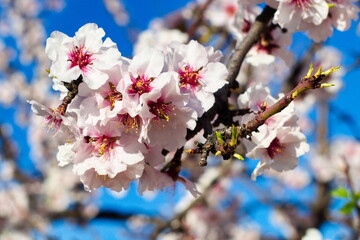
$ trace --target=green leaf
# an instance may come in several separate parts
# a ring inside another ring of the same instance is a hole
[[[353,201],[349,201],[351,202],[346,203],[339,211],[342,213],[347,215],[351,213],[351,212],[355,207],[356,206],[354,202]]]
[[[222,137],[220,132],[216,131],[215,132],[218,142],[222,145],[226,144],[225,143],[225,142]]]
[[[332,196],[335,197],[344,198],[348,198],[350,194],[348,192],[346,188],[341,186],[341,187],[336,188],[338,189],[334,189],[331,193]]]
[[[353,197],[355,202],[357,202],[360,198],[360,192],[356,192],[355,194],[354,192],[354,197]]]

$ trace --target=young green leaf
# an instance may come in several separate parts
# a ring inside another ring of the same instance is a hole
[[[348,198],[349,196],[350,195],[345,187],[341,186],[342,187],[338,187],[338,188],[333,190],[331,193],[332,196],[335,197],[344,198]]]

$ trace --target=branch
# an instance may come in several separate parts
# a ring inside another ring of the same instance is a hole
[[[303,56],[295,63],[291,69],[289,74],[286,78],[283,86],[281,92],[287,92],[289,91],[296,86],[297,82],[295,81],[300,78],[300,75],[304,68],[309,65],[313,56],[315,52],[319,50],[322,46],[320,43],[313,43],[311,46]]]
[[[194,36],[196,31],[202,22],[204,14],[206,10],[213,1],[214,0],[207,0],[203,5],[199,7],[198,12],[196,15],[195,19],[191,26],[189,27],[188,34],[189,37],[187,38],[192,39]]]
[[[226,79],[229,83],[229,87],[233,89],[235,82],[238,75],[243,61],[245,57],[251,48],[258,40],[260,35],[264,30],[267,26],[270,21],[273,17],[276,10],[268,6],[266,6],[261,14],[259,15],[246,36],[241,42],[237,42],[236,47],[228,65],[229,74]]]
[[[319,68],[316,74],[312,76],[310,76],[312,73],[312,69],[310,69],[309,73],[305,76],[297,86],[274,104],[268,108],[264,111],[257,114],[255,118],[247,123],[246,125],[240,127],[239,132],[239,137],[244,137],[248,136],[252,132],[257,130],[268,118],[281,111],[285,108],[297,97],[301,94],[310,89],[314,89],[321,88],[329,86],[329,85],[320,83],[323,79],[331,73],[339,69],[339,67],[334,67],[324,72],[321,72],[321,68]]]
[[[237,127],[228,127],[221,129],[216,132],[209,135],[205,143],[197,149],[192,151],[194,153],[200,153],[201,155],[200,166],[206,166],[206,160],[210,152],[218,155],[222,155],[225,159],[230,156],[234,156],[237,143],[234,147],[234,135],[236,135],[238,140],[251,136],[251,133],[257,130],[260,126],[264,124],[267,119],[286,108],[296,97],[310,89],[324,88],[333,85],[325,83],[321,83],[322,80],[331,73],[339,69],[339,67],[334,67],[324,72],[322,72],[320,67],[317,72],[312,76],[313,68],[311,66],[307,74],[300,82],[297,86],[274,104],[262,112],[258,113],[255,118],[247,123]]]

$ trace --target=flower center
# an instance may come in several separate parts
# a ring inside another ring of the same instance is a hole
[[[76,46],[69,52],[68,57],[68,61],[72,62],[71,63],[70,68],[77,66],[83,71],[86,71],[86,67],[91,64],[92,64],[93,59],[92,57],[92,53],[89,53],[84,46],[79,47],[77,46]]]
[[[132,82],[132,83],[128,88],[127,90],[129,94],[133,94],[133,95],[137,94],[142,95],[143,93],[147,93],[151,91],[152,89],[151,85],[150,87],[151,82],[155,79],[152,77],[153,78],[148,78],[143,75],[140,75],[137,77],[136,78],[131,75],[130,77]]]
[[[308,8],[310,4],[311,6],[311,0],[292,0],[291,3],[292,4],[296,4],[297,7],[302,9],[303,10],[309,9]]]
[[[156,102],[152,102],[151,100],[148,104],[150,112],[156,116],[153,119],[158,121],[163,120],[169,121],[170,120],[170,116],[169,116],[171,113],[175,108],[175,107],[171,105],[171,102],[167,103],[163,103],[165,102],[161,99],[160,99]]]
[[[117,116],[120,123],[125,126],[126,130],[126,132],[128,132],[132,129],[134,129],[136,133],[138,132],[140,124],[140,118],[137,114],[134,118],[132,117],[127,113],[125,114],[118,114]]]
[[[112,111],[113,110],[115,106],[115,102],[118,101],[122,101],[123,96],[122,95],[119,91],[117,91],[116,87],[113,83],[109,82],[109,90],[104,92],[103,93],[104,100],[108,101],[107,102],[106,106],[110,106],[110,110]]]
[[[91,146],[93,149],[92,148],[92,153],[97,156],[104,156],[104,154],[106,158],[109,157],[111,149],[113,149],[116,144],[116,142],[118,139],[118,137],[110,137],[103,135],[102,136],[96,137],[92,137],[86,136],[85,139]]]
[[[263,51],[267,53],[267,54],[271,54],[274,49],[279,48],[279,44],[278,46],[275,42],[274,44],[274,40],[271,34],[271,29],[270,29],[267,31],[262,33],[260,37],[260,39],[257,45],[257,48],[259,51]]]
[[[281,154],[285,151],[283,151],[284,147],[280,142],[278,138],[275,138],[270,144],[268,148],[267,147],[267,152],[271,159],[274,159],[275,156],[279,154]]]
[[[229,17],[233,17],[235,14],[237,10],[237,6],[235,5],[229,5],[225,7],[225,11]]]
[[[200,82],[199,81],[201,78],[200,74],[199,76],[199,71],[203,68],[201,68],[197,70],[193,70],[193,68],[189,66],[186,66],[178,72],[180,80],[180,87],[189,88],[193,89],[194,90],[201,86]]]

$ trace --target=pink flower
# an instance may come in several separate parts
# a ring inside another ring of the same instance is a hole
[[[293,32],[299,30],[300,26],[303,22],[310,23],[315,25],[319,25],[326,19],[328,15],[329,9],[328,5],[325,0],[276,0],[280,2],[278,8],[275,13],[273,21],[275,24],[279,24],[282,28],[286,28],[288,31]]]
[[[142,100],[144,94],[149,93],[154,89],[153,84],[158,80],[156,79],[161,72],[163,68],[164,62],[164,57],[160,51],[152,49],[145,49],[137,55],[136,54],[130,64],[128,70],[128,74],[124,78],[124,102],[125,106],[124,106],[131,117],[135,117],[139,112],[141,108],[140,103]]]
[[[175,187],[176,182],[167,174],[162,172],[151,166],[145,163],[145,167],[144,172],[142,176],[139,180],[139,188],[138,190],[141,195],[145,191],[153,191],[159,189],[161,189],[172,186]],[[195,184],[193,183],[189,180],[183,177],[179,177],[177,181],[183,184],[188,191],[195,197],[196,197],[200,194],[197,189]]]
[[[108,80],[100,87],[95,91],[90,89],[85,85],[81,84],[79,87],[79,95],[83,95],[83,97],[77,99],[77,104],[72,105],[71,104],[72,108],[68,110],[77,113],[78,121],[79,126],[91,125],[95,125],[100,122],[101,125],[106,125],[107,122],[117,117],[117,114],[121,113],[126,110],[124,109],[123,96],[125,91],[123,77],[129,73],[126,70],[126,66],[117,64],[112,68],[104,72],[109,76]]]
[[[190,94],[190,99],[188,106],[196,110],[198,117],[201,117],[203,113],[211,108],[215,101],[213,93],[222,87],[227,83],[225,79],[228,72],[224,64],[220,63],[221,53],[218,51],[214,52],[213,47],[204,47],[193,39],[188,45],[173,45],[173,47],[168,53],[166,57],[167,61],[167,69],[175,71],[178,73],[179,85],[181,89],[181,94]]]
[[[188,96],[180,93],[180,89],[178,85],[177,76],[176,72],[167,72],[169,73],[164,73],[159,76],[152,92],[148,94],[144,94],[141,102],[142,108],[139,114],[144,120],[144,125],[142,131],[144,141],[150,146],[161,146],[170,151],[174,150],[187,142],[185,139],[188,127],[190,129],[195,129],[197,115],[194,110],[186,106],[188,100]]]
[[[309,150],[309,145],[307,144],[305,135],[300,132],[298,128],[290,127],[284,127],[272,129],[264,125],[259,128],[259,133],[254,133],[251,138],[252,143],[245,141],[245,144],[248,150],[247,157],[254,159],[262,158],[252,174],[252,179],[256,179],[256,177],[260,175],[267,169],[273,169],[280,172],[293,169],[297,166],[298,158]]]
[[[46,125],[49,129],[54,129],[55,132],[54,135],[57,135],[61,128],[65,125],[69,128],[72,126],[72,122],[64,116],[64,109],[60,108],[54,109],[49,108],[33,100],[27,102],[31,104],[31,108],[34,113],[45,118],[45,127]]]
[[[67,154],[58,155],[58,160],[62,165],[73,162],[73,171],[79,175],[87,190],[92,190],[102,186],[108,187],[116,191],[128,188],[129,182],[140,177],[144,168],[144,158],[143,153],[145,150],[144,146],[137,141],[137,137],[121,132],[117,127],[117,122],[110,122],[105,126],[93,126],[84,128],[81,135],[77,136],[77,141],[71,145],[63,148],[62,150],[67,150]]]
[[[329,14],[327,18],[319,25],[311,23],[304,23],[301,29],[308,30],[308,34],[310,38],[317,42],[320,42],[325,40],[333,34],[333,27],[340,31],[344,31],[348,30],[351,25],[351,20],[357,21],[360,8],[354,4],[357,1],[351,0],[341,0],[343,1],[335,0],[330,0],[329,2],[334,5],[329,9]]]
[[[292,39],[292,35],[288,33],[284,33],[278,28],[273,29],[269,28],[263,32],[261,36],[259,41],[251,48],[246,57],[246,61],[252,65],[257,66],[265,64],[270,64],[275,61],[276,57],[280,57],[286,64],[287,66],[291,66],[293,61],[293,57],[291,52],[286,49],[291,43]]]
[[[69,37],[61,32],[55,31],[51,34],[51,37],[47,39],[46,48],[46,52],[48,56],[52,61],[52,64],[50,68],[50,76],[55,78],[57,83],[59,82],[70,82],[77,79],[81,74],[83,77],[83,81],[92,89],[96,89],[103,85],[108,78],[108,75],[101,70],[111,69],[121,57],[115,43],[108,38],[103,43],[102,38],[104,37],[105,33],[102,28],[98,28],[97,24],[90,23],[85,25],[78,30],[73,38]]]

